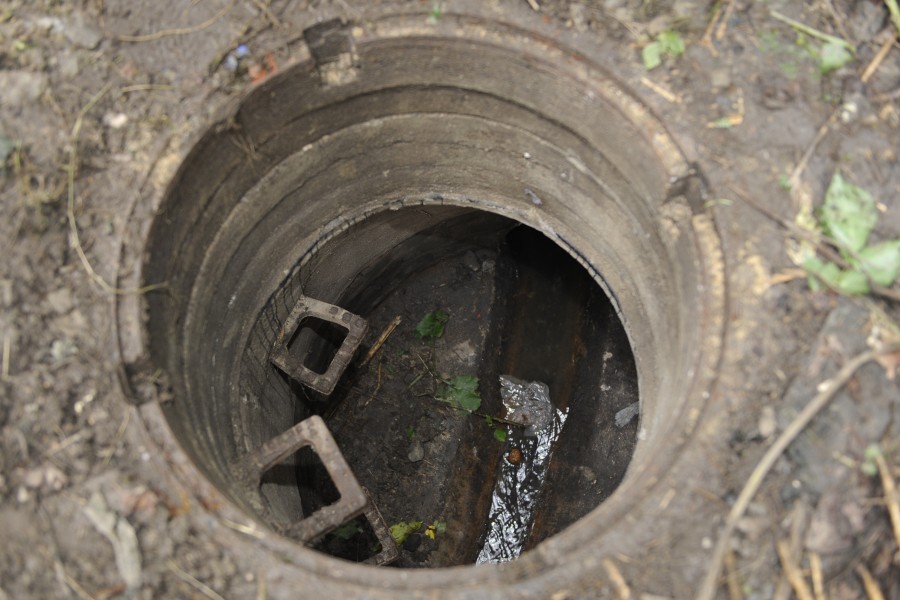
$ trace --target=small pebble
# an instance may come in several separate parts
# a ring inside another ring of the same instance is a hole
[[[412,462],[418,462],[424,459],[424,448],[422,444],[417,439],[411,443],[409,454],[408,452],[408,459]]]
[[[522,451],[518,448],[512,448],[509,452],[507,456],[507,460],[510,464],[517,465],[521,463],[523,459]]]

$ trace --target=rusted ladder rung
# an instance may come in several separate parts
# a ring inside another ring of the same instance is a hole
[[[280,528],[283,534],[307,544],[311,543],[343,524],[362,514],[367,518],[381,545],[382,551],[364,562],[377,565],[387,564],[399,558],[399,551],[382,516],[366,490],[361,486],[347,463],[323,419],[318,416],[312,416],[266,442],[256,450],[233,463],[233,469],[240,483],[258,495],[264,473],[282,462],[303,447],[310,447],[315,451],[333,482],[340,496],[338,501],[322,508],[300,520]]]
[[[278,333],[270,358],[271,362],[293,379],[329,396],[333,391],[340,377],[346,369],[365,334],[368,325],[364,319],[340,307],[305,296],[301,296]],[[303,364],[304,357],[295,352],[291,353],[290,343],[304,319],[313,317],[333,324],[347,330],[347,334],[329,365],[324,373],[317,373]]]

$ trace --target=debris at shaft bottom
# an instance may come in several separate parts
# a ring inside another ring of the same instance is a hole
[[[502,460],[493,494],[485,541],[476,560],[476,564],[505,562],[517,558],[525,545],[532,523],[539,496],[546,474],[552,447],[560,433],[566,418],[566,413],[555,408],[550,400],[548,386],[540,382],[525,382],[509,376],[500,376],[501,398],[506,409],[508,420],[528,425],[527,429],[511,428],[506,444],[507,448],[520,450],[514,465],[510,460]]]

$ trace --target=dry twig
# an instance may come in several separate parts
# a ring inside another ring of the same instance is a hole
[[[656,93],[669,102],[676,104],[681,102],[681,98],[666,88],[654,82],[645,76],[643,76],[640,81],[644,85]]]
[[[884,60],[891,49],[895,42],[894,36],[887,36],[887,38],[864,71],[860,78],[863,83],[867,83],[872,76]]]
[[[734,0],[728,0],[728,4],[725,10],[725,12],[721,20],[715,36],[717,41],[721,41],[724,37],[736,3]]]
[[[836,394],[855,374],[859,368],[880,356],[900,349],[900,343],[894,343],[878,350],[869,350],[861,353],[847,362],[832,378],[823,382],[818,386],[819,392],[804,408],[768,449],[751,474],[730,511],[713,551],[708,569],[697,594],[697,600],[713,600],[718,584],[723,561],[728,550],[733,532],[771,469],[787,448],[823,408],[828,405]]]
[[[722,5],[717,3],[714,12],[700,41],[699,45],[707,48],[713,57],[718,57],[718,52],[712,41],[714,31],[722,11]]]
[[[162,30],[149,34],[136,35],[120,34],[115,34],[111,36],[115,40],[123,42],[136,43],[154,41],[165,37],[185,35],[195,33],[203,30],[211,26],[231,11],[237,5],[237,0],[233,0],[228,6],[205,21],[196,25],[192,26]]]
[[[893,531],[898,548],[900,548],[900,506],[898,503],[897,488],[889,467],[883,455],[879,453],[875,458],[879,473],[881,478],[885,503],[891,520]]]
[[[737,570],[736,561],[733,551],[728,551],[725,556],[725,565],[729,600],[743,600],[743,595],[740,583],[737,576]]]
[[[362,366],[366,366],[385,343],[389,337],[402,321],[402,317],[398,315],[387,325],[371,348],[365,356],[361,363]]]
[[[617,596],[620,600],[629,600],[633,597],[631,591],[621,572],[613,561],[609,559],[604,559],[602,563],[616,592]]]
[[[779,540],[777,543],[777,549],[784,572],[796,594],[798,600],[815,600],[800,569],[794,561],[790,548],[790,543],[786,540]]]
[[[88,102],[79,112],[77,116],[71,132],[70,141],[69,161],[66,168],[68,178],[67,183],[67,218],[69,226],[70,241],[77,254],[82,265],[90,278],[106,292],[119,295],[126,294],[140,294],[164,287],[167,284],[156,284],[134,289],[123,289],[112,286],[100,275],[95,271],[85,253],[81,242],[75,214],[75,177],[77,169],[78,151],[78,139],[85,117],[90,111],[112,88],[112,84],[108,83],[95,95]]]
[[[859,563],[854,570],[859,576],[863,583],[863,586],[869,600],[885,600],[884,596],[874,578],[865,566]]]
[[[773,18],[789,25],[798,31],[826,42],[843,46],[855,54],[856,51],[855,46],[846,40],[839,37],[824,33],[803,23],[788,17],[774,10],[769,13]]]
[[[826,597],[824,589],[824,582],[821,564],[821,558],[817,552],[810,552],[809,557],[811,575],[814,597],[815,595],[815,600],[826,600]]]

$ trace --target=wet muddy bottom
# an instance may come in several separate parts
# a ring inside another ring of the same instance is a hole
[[[577,262],[545,236],[527,227],[515,226],[493,247],[475,247],[415,272],[365,316],[370,327],[358,356],[327,400],[297,389],[303,408],[322,415],[360,483],[367,489],[388,525],[422,523],[403,541],[398,567],[435,567],[509,560],[577,521],[609,496],[623,478],[637,439],[639,417],[616,421],[616,415],[639,400],[635,365],[624,329],[608,298]],[[501,399],[501,375],[545,385],[556,428],[550,440],[512,414]],[[338,529],[318,543],[318,550],[349,560],[363,561],[378,551],[377,539],[362,517]],[[338,499],[324,471],[303,460],[298,476],[305,513]],[[460,376],[477,377],[481,405],[472,413],[446,400],[447,383]],[[434,310],[448,315],[441,337],[420,337],[415,327]],[[400,323],[366,365],[361,363],[382,332],[399,318]],[[526,487],[509,483],[528,480]]]

